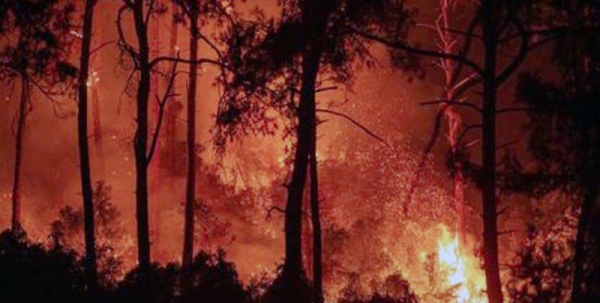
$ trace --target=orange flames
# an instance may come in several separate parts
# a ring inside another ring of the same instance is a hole
[[[485,279],[482,270],[480,269],[478,260],[473,254],[469,253],[467,248],[459,245],[458,235],[451,235],[446,226],[441,225],[441,235],[438,240],[438,253],[437,264],[443,277],[442,281],[446,281],[448,288],[452,289],[454,295],[457,303],[471,303],[488,302],[484,292],[485,288]]]

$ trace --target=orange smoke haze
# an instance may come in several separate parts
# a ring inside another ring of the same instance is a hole
[[[376,68],[359,70],[352,86],[319,95],[318,100],[321,108],[329,106],[354,118],[387,141],[391,147],[384,146],[342,118],[322,114],[318,117],[325,122],[319,126],[318,152],[321,173],[320,182],[325,199],[323,206],[324,241],[329,271],[325,282],[330,296],[335,297],[347,284],[348,273],[361,273],[361,283],[367,284],[372,279],[384,279],[387,275],[399,272],[410,281],[417,294],[424,295],[432,286],[425,264],[428,256],[455,258],[445,263],[449,280],[460,269],[474,284],[467,287],[469,302],[476,302],[482,287],[474,250],[478,246],[479,231],[478,200],[469,201],[470,249],[458,252],[454,250],[454,219],[450,180],[444,166],[445,150],[442,143],[435,149],[412,200],[408,201],[408,185],[413,177],[424,146],[429,137],[436,109],[420,107],[418,102],[432,100],[440,94],[437,80],[428,78],[409,81],[406,76],[390,67],[385,50],[376,47],[372,50],[381,65]],[[285,192],[282,184],[287,180],[289,169],[285,161],[291,143],[281,132],[271,136],[252,135],[228,145],[223,155],[218,155],[212,145],[212,130],[219,92],[214,85],[216,70],[207,66],[200,73],[199,86],[197,139],[205,148],[201,155],[202,165],[198,174],[198,195],[211,208],[210,220],[200,223],[197,250],[224,248],[229,259],[235,263],[244,281],[263,272],[273,272],[283,257],[283,220],[278,212],[267,213],[271,206],[284,206]],[[79,208],[81,204],[76,133],[75,102],[71,95],[52,101],[34,92],[33,110],[28,117],[24,144],[23,177],[23,225],[31,239],[47,243],[51,224],[57,217],[61,208],[67,205]],[[98,91],[102,132],[102,153],[92,145],[93,180],[105,180],[112,189],[112,201],[120,212],[119,221],[126,235],[120,249],[127,267],[134,266],[135,225],[134,188],[135,177],[133,147],[135,104],[126,87],[130,67],[119,62],[120,52],[112,42],[95,54],[92,70],[98,77],[89,87]],[[185,176],[157,175],[158,156],[151,165],[150,219],[153,259],[160,262],[179,262],[183,239],[183,204],[185,196]],[[10,226],[10,188],[12,180],[13,146],[14,139],[12,127],[17,105],[18,84],[12,88],[4,85],[0,95],[4,109],[0,113],[0,209],[0,229]],[[94,45],[116,40],[116,5],[110,1],[101,1],[96,19]],[[168,13],[151,20],[158,25],[159,54],[169,54],[170,13]],[[180,26],[177,46],[183,58],[187,56],[188,31]],[[185,133],[185,107],[178,116],[176,138],[183,141]],[[177,101],[182,103],[186,90],[186,76],[181,76],[176,85]],[[261,1],[259,6],[271,15],[277,10],[273,1]],[[222,224],[224,234],[210,237],[216,232],[207,222]],[[211,51],[205,44],[200,51],[210,57]],[[258,3],[251,1],[242,8],[247,11]],[[523,224],[516,220],[505,224]]]

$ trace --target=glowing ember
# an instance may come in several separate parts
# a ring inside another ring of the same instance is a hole
[[[440,227],[442,232],[438,242],[438,265],[448,284],[448,287],[454,289],[453,293],[456,298],[456,302],[463,303],[488,302],[484,293],[485,285],[484,274],[478,266],[478,261],[476,257],[466,252],[468,248],[461,249],[457,235],[452,236],[445,225]]]

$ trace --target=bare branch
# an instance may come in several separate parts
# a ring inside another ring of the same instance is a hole
[[[102,43],[98,46],[92,50],[90,51],[90,55],[92,55],[96,52],[109,45],[114,43],[118,41],[119,40],[110,40]]]
[[[207,63],[213,64],[222,67],[229,69],[228,66],[217,60],[210,59],[206,58],[199,59],[195,61],[190,60],[177,57],[161,56],[150,61],[150,67],[152,68],[162,62],[175,62],[189,64],[197,64],[199,65]]]
[[[379,36],[364,32],[355,30],[355,33],[365,38],[382,44],[392,48],[401,50],[423,56],[445,59],[448,59],[460,62],[478,72],[482,72],[482,68],[476,63],[460,55],[445,53],[432,50],[423,49],[411,46],[403,42],[399,41],[391,41]]]
[[[177,66],[177,61],[173,65],[170,78],[165,93],[161,100],[157,95],[156,97],[159,104],[158,120],[154,131],[149,153],[148,153],[146,161],[147,165],[149,165],[154,155],[156,148],[161,127],[163,119],[165,106],[172,95],[171,91],[175,82]]]
[[[349,116],[345,114],[330,110],[326,109],[316,109],[316,112],[321,112],[326,113],[344,118],[353,124],[358,127],[370,136],[374,138],[379,141],[385,145],[389,147],[389,144],[383,139],[354,119]]]

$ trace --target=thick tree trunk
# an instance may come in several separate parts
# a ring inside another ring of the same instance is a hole
[[[196,101],[197,79],[197,72],[198,64],[196,63],[198,55],[198,10],[197,3],[192,0],[192,6],[190,10],[190,51],[189,80],[187,124],[187,173],[185,211],[184,234],[184,240],[182,261],[184,269],[190,267],[193,259],[194,243],[194,229],[195,225],[194,214],[194,205],[196,198]]]
[[[29,104],[29,82],[26,76],[22,75],[21,78],[21,93],[18,114],[16,135],[15,148],[15,157],[13,177],[12,200],[12,218],[11,229],[14,234],[20,233],[22,230],[21,217],[21,173],[22,167],[23,145],[24,136],[27,112],[27,107]]]
[[[496,1],[491,0],[482,2],[481,8],[485,58],[483,75],[483,142],[482,146],[483,170],[482,175],[483,179],[482,192],[483,214],[484,260],[484,269],[486,276],[487,295],[489,303],[503,303],[502,288],[499,271],[497,217],[496,178],[496,109],[497,87],[496,75],[497,51],[496,15],[494,11]]]
[[[288,196],[285,214],[285,259],[283,271],[283,275],[293,281],[304,275],[302,268],[302,247],[301,243],[302,237],[301,233],[302,229],[302,201],[306,180],[309,156],[310,136],[310,122],[309,118],[310,104],[314,101],[316,80],[318,72],[320,60],[320,55],[314,55],[314,52],[307,52],[303,57],[303,69],[301,93],[298,111],[298,124],[296,134],[297,140],[293,166],[292,179],[288,188]]]
[[[80,165],[81,184],[83,200],[84,219],[85,263],[86,275],[90,286],[95,287],[97,280],[97,272],[95,242],[94,211],[92,187],[89,150],[88,133],[88,89],[87,85],[90,59],[90,49],[92,38],[92,31],[95,0],[86,0],[85,9],[83,19],[83,33],[78,84],[78,138]]]
[[[317,123],[315,114],[316,112],[316,105],[313,101],[310,112],[311,114],[310,120],[311,124],[310,168],[311,183],[310,192],[311,217],[313,238],[312,250],[313,254],[313,276],[313,289],[315,293],[315,302],[320,303],[324,302],[322,272],[322,240],[319,201],[318,173],[316,149],[317,141]]]
[[[135,0],[133,3],[133,16],[138,43],[139,61],[139,81],[137,91],[137,128],[135,136],[134,144],[136,171],[136,209],[137,231],[138,253],[138,263],[143,283],[148,283],[147,279],[150,273],[151,260],[150,251],[149,226],[148,217],[148,162],[147,153],[148,131],[148,105],[151,81],[151,67],[149,61],[149,49],[147,28],[145,23],[144,0]]]

